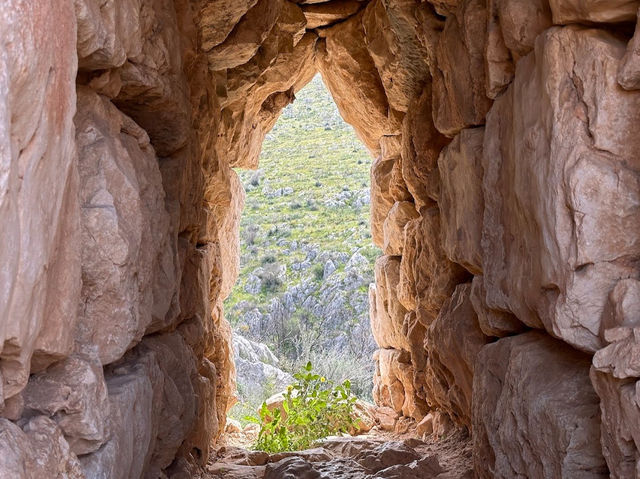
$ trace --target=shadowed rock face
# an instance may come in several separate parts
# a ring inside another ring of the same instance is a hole
[[[640,345],[640,37],[637,0],[320,0],[5,0],[0,6],[0,452],[0,477],[156,477],[178,473],[183,464],[204,464],[234,401],[235,376],[230,331],[222,306],[238,274],[238,224],[245,197],[232,166],[256,168],[263,139],[294,95],[319,71],[341,111],[372,154],[371,212],[373,241],[384,249],[370,293],[371,326],[378,345],[374,397],[388,412],[421,421],[428,416],[471,430],[476,471],[480,477],[629,477],[640,474]],[[321,475],[323,468],[290,460],[264,473]],[[428,463],[388,463],[387,477],[410,477]],[[335,463],[323,472],[336,474],[346,465]]]

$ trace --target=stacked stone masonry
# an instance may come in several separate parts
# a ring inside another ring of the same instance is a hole
[[[232,167],[257,168],[262,142],[285,106],[319,71],[341,113],[371,152],[371,224],[373,241],[383,249],[370,292],[371,326],[377,344],[374,398],[379,403],[420,422],[429,412],[471,432],[477,477],[640,478],[640,0],[4,0],[0,6],[0,478],[133,478],[182,477],[206,462],[235,398],[231,334],[222,306],[238,274],[238,226],[245,193]]]

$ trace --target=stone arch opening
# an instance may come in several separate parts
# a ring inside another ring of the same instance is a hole
[[[234,384],[228,332],[221,305],[237,274],[237,222],[242,198],[232,166],[255,166],[264,136],[298,89],[319,69],[345,119],[353,125],[373,155],[374,239],[390,250],[376,263],[374,330],[379,345],[377,401],[416,421],[432,410],[441,428],[449,423],[472,430],[475,473],[480,477],[605,477],[631,477],[638,472],[637,324],[638,320],[638,177],[640,94],[636,1],[518,0],[381,0],[361,1],[215,0],[41,1],[11,0],[0,5],[0,61],[6,74],[0,77],[0,220],[3,226],[0,281],[1,466],[9,477],[49,477],[54,470],[82,477],[159,477],[184,471],[207,458],[211,439],[220,433]]]
[[[262,402],[286,389],[295,379],[291,376],[310,361],[316,373],[337,384],[349,379],[354,395],[371,402],[374,342],[369,323],[368,288],[374,280],[373,264],[380,251],[372,242],[370,228],[370,155],[351,127],[341,117],[319,73],[296,94],[296,100],[285,108],[264,142],[257,170],[236,169],[244,188],[246,196],[240,226],[240,274],[232,292],[224,304],[226,317],[232,326],[236,369],[238,402],[228,415],[243,424],[247,414],[255,414]]]

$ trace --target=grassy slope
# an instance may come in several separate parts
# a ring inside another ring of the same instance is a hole
[[[351,127],[342,120],[330,95],[318,76],[299,93],[295,102],[286,109],[264,143],[258,172],[238,170],[248,194],[241,225],[241,271],[239,280],[225,305],[232,323],[238,324],[239,318],[233,314],[233,306],[240,301],[247,300],[259,305],[269,301],[271,293],[263,292],[256,296],[245,292],[244,285],[248,274],[274,257],[282,265],[304,260],[305,254],[300,250],[285,255],[286,245],[278,245],[279,240],[305,242],[319,245],[324,250],[341,251],[350,254],[357,250],[373,262],[379,251],[371,242],[369,226],[369,206],[355,207],[352,200],[344,207],[325,206],[325,200],[337,197],[344,190],[361,191],[368,187],[371,158]],[[310,272],[296,272],[287,267],[287,286],[298,282]],[[267,190],[290,187],[294,190],[292,194],[271,198],[262,193]],[[247,241],[253,235],[253,241]]]

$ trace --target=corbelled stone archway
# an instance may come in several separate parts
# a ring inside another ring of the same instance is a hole
[[[376,283],[370,292],[372,329],[377,343],[375,401],[419,422],[430,413],[437,427],[469,428],[472,437],[477,477],[629,477],[639,474],[640,409],[637,328],[640,320],[639,209],[640,40],[633,33],[640,1],[516,0],[39,0],[9,0],[0,6],[0,401],[0,477],[163,477],[207,461],[211,442],[221,433],[233,394],[233,362],[222,304],[237,276],[239,218],[244,194],[232,166],[257,167],[262,140],[294,96],[319,70],[345,120],[352,124],[372,155],[372,237],[385,253],[376,263]]]

